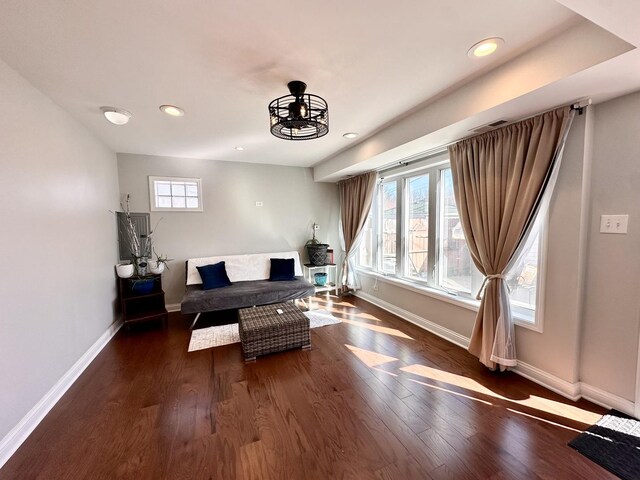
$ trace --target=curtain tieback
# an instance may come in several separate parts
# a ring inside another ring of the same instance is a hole
[[[486,275],[484,279],[482,284],[476,296],[476,300],[481,300],[483,292],[488,281],[496,279],[506,279],[505,275],[501,274],[493,274],[491,275]]]

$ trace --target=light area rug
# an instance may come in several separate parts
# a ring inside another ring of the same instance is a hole
[[[188,352],[196,351],[240,342],[238,323],[228,325],[216,326],[201,329],[193,330],[188,348]],[[322,309],[303,312],[310,320],[310,328],[314,328],[341,323],[342,322],[327,311]]]

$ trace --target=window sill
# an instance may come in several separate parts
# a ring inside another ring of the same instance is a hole
[[[478,311],[480,302],[471,298],[467,298],[451,293],[404,279],[399,278],[391,275],[386,275],[367,269],[356,267],[356,273],[368,276],[377,280],[442,301],[476,312]],[[535,323],[535,312],[520,307],[511,308],[515,325],[541,333],[543,332],[541,326]]]
[[[177,208],[169,207],[165,208],[157,207],[154,207],[150,208],[151,213],[152,212],[182,212],[201,213],[203,212],[203,208]]]

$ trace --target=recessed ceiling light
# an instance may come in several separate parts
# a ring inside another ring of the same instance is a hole
[[[482,40],[474,45],[468,50],[467,55],[472,58],[477,57],[484,57],[490,55],[496,51],[500,46],[504,44],[504,39],[497,37],[493,37]]]
[[[162,105],[159,107],[161,111],[170,116],[176,117],[180,117],[184,116],[184,110],[176,106],[172,105]]]
[[[356,138],[358,135],[359,134],[354,132],[351,132],[343,134],[343,137],[349,139]]]
[[[107,120],[113,124],[118,125],[123,125],[127,123],[133,114],[125,110],[113,107],[104,106],[100,108]]]
[[[233,148],[236,148],[234,149],[238,151],[242,151],[245,149],[241,146],[237,146]]]

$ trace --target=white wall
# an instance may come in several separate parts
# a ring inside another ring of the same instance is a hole
[[[594,143],[590,214],[589,240],[581,365],[581,376],[584,381],[630,400],[634,398],[638,349],[638,332],[640,325],[640,143],[638,135],[640,124],[640,93],[635,93],[595,106]],[[600,218],[601,214],[629,214],[629,227],[627,235],[599,234]]]
[[[162,217],[154,236],[156,252],[166,254],[175,260],[169,264],[170,270],[162,276],[168,304],[180,303],[183,294],[185,281],[184,261],[189,258],[212,255],[272,252],[276,251],[299,250],[304,263],[307,259],[302,247],[312,234],[312,225],[315,221],[321,226],[317,236],[322,242],[329,243],[337,255],[340,251],[338,235],[338,198],[336,184],[314,183],[311,168],[305,168],[140,155],[118,154],[118,169],[121,195],[131,194],[131,211],[146,212],[150,210],[148,183],[148,176],[168,176],[197,177],[202,179],[204,212],[151,212],[152,227]],[[262,207],[255,207],[256,200],[264,203]]]
[[[113,321],[113,304],[116,296],[113,264],[117,261],[115,221],[109,210],[116,208],[118,198],[116,157],[72,118],[7,65],[0,60],[0,190],[2,198],[0,202],[0,250],[2,254],[0,284],[0,440],[10,431],[109,327]]]

